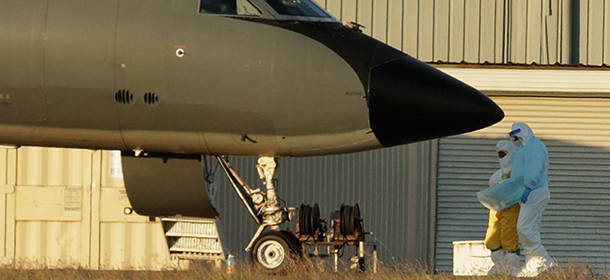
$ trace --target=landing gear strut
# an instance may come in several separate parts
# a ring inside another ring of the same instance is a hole
[[[257,231],[246,248],[246,251],[251,251],[251,256],[254,263],[270,270],[283,270],[287,265],[288,261],[301,255],[300,242],[291,234],[287,232],[279,231],[280,225],[292,219],[292,212],[297,209],[286,207],[281,199],[277,196],[274,175],[277,165],[276,159],[272,157],[259,157],[257,168],[260,178],[265,186],[267,192],[264,192],[259,189],[252,189],[240,178],[236,172],[230,165],[225,157],[217,155],[217,159],[244,204],[252,217],[259,226]],[[266,227],[270,227],[272,231],[264,232]]]
[[[273,272],[285,271],[296,260],[304,255],[307,251],[306,246],[314,246],[317,253],[320,246],[327,247],[335,260],[334,270],[337,271],[339,253],[344,246],[358,246],[358,253],[355,259],[354,268],[363,271],[364,267],[364,246],[373,246],[373,272],[376,272],[376,243],[365,242],[360,210],[358,204],[351,206],[343,204],[340,211],[335,211],[337,217],[332,219],[330,225],[331,235],[326,235],[327,221],[320,219],[320,211],[318,205],[311,206],[303,204],[300,208],[296,235],[285,231],[280,231],[280,225],[293,219],[292,213],[297,209],[286,207],[284,201],[279,198],[276,192],[276,181],[273,177],[277,166],[276,158],[270,157],[259,157],[257,169],[266,191],[250,188],[238,175],[224,156],[217,156],[218,161],[225,172],[233,187],[252,217],[259,227],[245,250],[250,251],[253,264]],[[268,226],[271,230],[264,232]],[[315,252],[315,256],[323,257]]]

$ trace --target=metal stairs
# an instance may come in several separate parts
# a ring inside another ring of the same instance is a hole
[[[197,218],[191,217],[176,216],[172,217],[165,217],[161,218],[168,246],[172,259],[179,269],[193,261],[203,261],[214,262],[217,267],[220,267],[225,260],[226,252],[222,240],[224,235],[219,219],[213,219]]]

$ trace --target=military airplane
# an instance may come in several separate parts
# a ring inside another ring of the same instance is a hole
[[[311,156],[349,153],[394,146],[473,131],[500,121],[504,115],[501,109],[481,92],[408,55],[362,33],[359,24],[343,24],[311,0],[115,0],[93,1],[51,0],[0,0],[0,144],[14,145],[117,150],[121,150],[126,190],[133,209],[141,215],[159,216],[178,215],[216,218],[217,213],[209,201],[202,172],[202,155],[215,155],[253,219],[260,226],[250,245],[270,270],[283,265],[274,252],[266,254],[265,249],[293,251],[294,238],[277,232],[279,225],[291,219],[290,210],[279,199],[272,180],[278,157]],[[259,156],[258,168],[266,190],[251,189],[231,167],[225,156]],[[275,246],[260,246],[264,242],[276,242]]]

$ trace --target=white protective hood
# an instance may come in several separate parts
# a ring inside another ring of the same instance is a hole
[[[505,174],[511,171],[513,163],[513,159],[514,153],[517,147],[510,141],[506,140],[501,140],[497,143],[496,148],[496,153],[501,152],[499,151],[504,151],[507,153],[505,157],[499,159],[499,161],[503,174]]]
[[[512,131],[508,134],[512,137],[513,136],[517,136],[520,140],[523,146],[527,145],[528,141],[534,137],[533,131],[531,129],[527,124],[520,122],[512,124]]]

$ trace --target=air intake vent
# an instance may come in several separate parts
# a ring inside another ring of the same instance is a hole
[[[133,94],[130,93],[129,90],[127,90],[121,89],[123,90],[119,90],[115,95],[115,99],[118,103],[123,104],[128,104],[132,102],[133,102]]]
[[[155,93],[151,92],[148,92],[144,94],[144,102],[149,105],[153,105],[158,102],[159,98]]]

